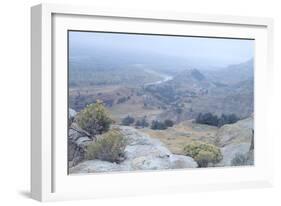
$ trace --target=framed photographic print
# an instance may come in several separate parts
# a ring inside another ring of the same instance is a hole
[[[267,110],[270,106],[270,81],[272,77],[272,20],[267,18],[203,15],[167,12],[162,13],[142,11],[132,11],[46,4],[32,7],[31,31],[32,45],[32,171],[31,192],[33,198],[41,201],[90,198],[157,193],[198,191],[219,189],[272,186],[272,144],[273,138],[268,128]]]

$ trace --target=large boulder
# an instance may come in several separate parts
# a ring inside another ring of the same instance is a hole
[[[218,131],[217,135],[219,146],[223,147],[228,145],[233,144],[246,143],[244,142],[250,143],[252,138],[253,128],[253,118],[248,118],[239,121],[233,124],[227,124],[221,127]]]
[[[250,160],[245,163],[245,164],[249,165],[253,164],[254,137],[253,118],[251,117],[246,119],[238,121],[237,123],[225,125],[219,129],[218,133],[217,134],[217,144],[221,147],[221,151],[223,156],[223,158],[219,165],[224,166],[232,166],[232,160],[239,155],[241,155]]]
[[[241,143],[237,144],[231,144],[222,148],[221,150],[223,157],[222,161],[219,163],[223,166],[232,166],[231,161],[238,155],[242,155],[246,157],[247,157],[249,152],[250,152],[250,144],[248,143]]]
[[[78,164],[70,169],[70,173],[87,173],[100,172],[123,171],[146,170],[178,169],[187,168],[194,168],[198,166],[196,162],[190,157],[185,156],[181,155],[174,155],[158,140],[150,138],[149,136],[131,127],[121,126],[113,126],[119,129],[122,134],[127,138],[128,144],[125,149],[125,160],[119,164],[106,161],[96,160],[88,160]]]

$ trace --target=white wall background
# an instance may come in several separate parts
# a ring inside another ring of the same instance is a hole
[[[257,189],[233,191],[220,191],[172,195],[164,195],[107,199],[91,200],[87,200],[80,202],[69,202],[47,203],[48,204],[73,205],[81,204],[86,205],[190,205],[225,205],[229,206],[236,205],[281,205],[281,183],[280,185],[281,163],[281,133],[279,129],[281,114],[281,75],[279,58],[281,53],[281,22],[280,1],[276,0],[213,0],[209,1],[199,0],[107,0],[100,1],[96,0],[59,0],[55,1],[17,0],[7,0],[1,2],[0,11],[0,23],[1,27],[0,38],[0,119],[1,123],[0,158],[0,205],[35,205],[39,203],[29,198],[30,146],[30,54],[30,6],[43,2],[82,4],[84,5],[132,8],[143,10],[167,11],[176,11],[197,13],[238,15],[247,16],[262,16],[274,18],[275,22],[275,49],[275,78],[274,82],[275,86],[275,90],[274,103],[275,107],[270,109],[275,112],[272,116],[272,129],[274,129],[276,135],[275,142],[275,159],[276,165],[275,169],[276,185],[273,189]]]

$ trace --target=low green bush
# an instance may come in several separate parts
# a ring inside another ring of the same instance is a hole
[[[220,149],[214,145],[198,141],[194,141],[184,147],[184,154],[191,157],[197,162],[199,167],[207,167],[209,164],[210,163],[214,164],[217,163],[222,160],[222,155]]]
[[[104,132],[108,131],[113,120],[110,118],[109,114],[106,109],[103,105],[102,102],[98,101],[97,103],[88,105],[88,106],[79,112],[76,119],[77,122],[80,127],[88,132],[92,135],[102,134]]]
[[[196,121],[195,119],[196,123],[203,124],[205,124],[213,126],[218,126],[219,118],[218,119],[217,115],[213,115],[212,113],[203,113],[205,114],[200,113],[199,114],[196,119]]]
[[[135,119],[132,117],[128,115],[129,116],[127,116],[123,119],[122,120],[122,125],[128,126],[134,123]]]
[[[87,146],[86,154],[86,158],[90,160],[96,159],[113,162],[120,162],[124,156],[124,151],[127,144],[127,141],[125,137],[121,134],[119,130],[115,129],[103,134],[97,141],[92,143]]]
[[[164,124],[168,127],[173,127],[174,123],[172,120],[166,119],[164,122]]]
[[[142,128],[150,126],[149,125],[149,124],[146,119],[146,117],[144,117],[140,120],[137,120],[135,124],[136,127],[142,127]]]
[[[156,130],[163,130],[167,129],[167,127],[165,123],[163,122],[161,122],[157,120],[153,120],[151,124],[151,129]]]

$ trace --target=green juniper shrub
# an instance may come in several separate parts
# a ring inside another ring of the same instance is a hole
[[[120,104],[126,102],[128,99],[128,97],[122,97],[117,100],[117,104]]]
[[[78,113],[76,120],[79,126],[83,129],[90,133],[93,136],[99,134],[103,134],[101,133],[106,132],[109,130],[110,126],[113,122],[114,121],[110,118],[109,114],[106,109],[103,105],[103,103],[99,101],[95,102],[97,103],[91,104],[89,105]]]
[[[213,164],[217,163],[222,160],[222,155],[220,149],[214,145],[198,141],[194,141],[186,145],[183,150],[184,150],[184,154],[191,157],[197,162],[199,167],[208,167],[209,163]]]
[[[146,117],[144,117],[140,120],[137,120],[135,124],[136,127],[142,127],[142,128],[150,126],[149,125],[149,124],[146,119]]]
[[[135,124],[136,127],[141,127],[141,121],[139,120],[137,120]]]
[[[203,113],[205,114],[200,113],[199,114],[196,119],[196,123],[205,124],[214,126],[218,126],[218,122],[219,120],[217,116],[212,114],[213,113]]]
[[[223,114],[222,114],[220,118],[219,119],[218,123],[218,127],[220,127],[226,124],[231,124],[235,123],[240,119],[234,114],[227,115]]]
[[[226,124],[232,124],[238,121],[240,119],[234,114],[228,114],[230,115],[222,114],[219,118],[218,116],[211,113],[199,113],[199,114],[196,119],[196,123],[203,124],[211,125],[212,126],[216,126],[220,127]]]
[[[202,167],[207,167],[210,162],[212,162],[214,154],[212,152],[208,151],[207,151],[201,150],[203,151],[199,151],[198,155],[196,156],[196,160],[199,166]]]
[[[166,119],[164,122],[164,124],[168,127],[173,127],[174,123],[172,120]]]
[[[123,119],[122,120],[122,125],[128,126],[134,123],[135,119],[132,117],[128,115],[129,116],[127,116]]]
[[[90,143],[87,147],[86,154],[86,158],[90,160],[97,159],[105,161],[114,162],[118,163],[124,159],[124,151],[127,144],[127,141],[123,134],[117,129],[113,129],[105,133],[95,142]]]
[[[161,122],[157,120],[153,120],[151,124],[151,129],[156,130],[163,130],[167,129],[167,125],[166,127],[165,123]]]

